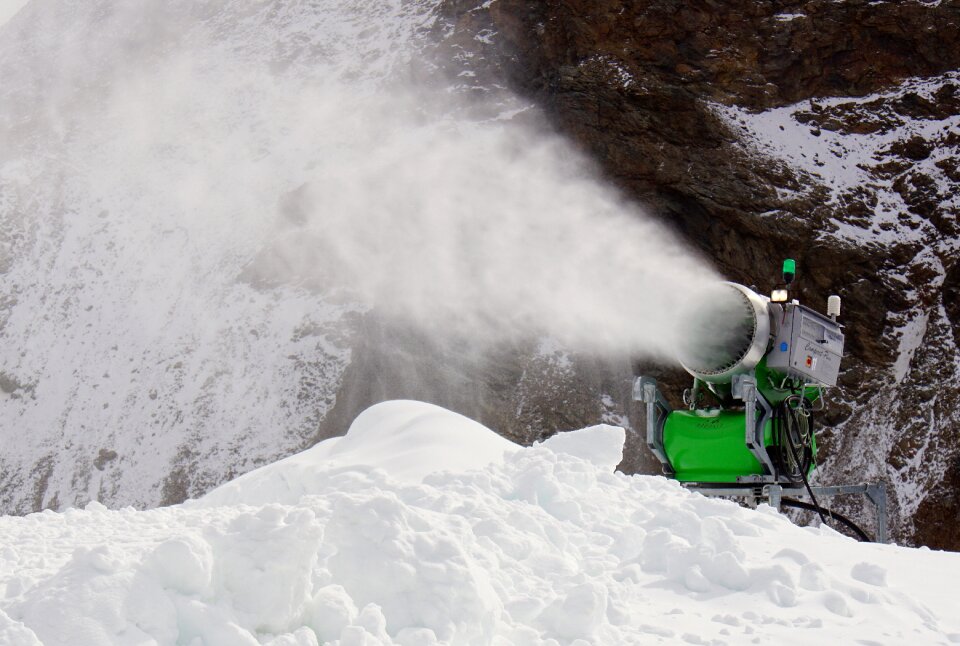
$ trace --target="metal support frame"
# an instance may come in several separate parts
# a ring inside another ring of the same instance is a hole
[[[782,483],[764,442],[764,427],[773,414],[772,407],[758,390],[754,374],[736,375],[732,381],[732,395],[743,401],[745,410],[745,439],[747,447],[756,457],[767,473],[760,475],[740,476],[738,485],[712,485],[708,483],[684,483],[685,487],[707,496],[745,498],[750,506],[754,507],[760,502],[766,502],[779,511],[783,496],[810,498],[805,486]],[[644,403],[646,410],[646,441],[649,448],[661,463],[664,475],[674,477],[675,472],[664,449],[663,432],[666,420],[672,409],[657,387],[656,379],[644,376],[635,378],[633,389],[633,400]],[[861,494],[875,506],[877,525],[876,542],[887,543],[886,492],[881,484],[870,484],[810,487],[817,499],[827,499],[838,495]],[[758,407],[761,414],[757,421]]]
[[[708,486],[692,483],[683,485],[689,489],[710,497],[738,497],[747,499],[747,503],[754,508],[759,502],[766,502],[779,511],[783,496],[810,498],[807,490],[802,485],[760,484],[753,486]],[[877,482],[867,484],[831,486],[811,486],[812,493],[819,499],[827,499],[835,496],[857,494],[862,495],[874,505],[877,525],[876,536],[876,543],[887,543],[887,520],[886,493],[884,487]]]
[[[668,403],[657,387],[657,381],[650,377],[638,377],[634,382],[633,399],[644,403],[646,407],[646,440],[649,448],[661,463],[663,472],[666,476],[674,476],[675,472],[665,452],[663,441],[663,430],[667,416],[672,410]]]
[[[744,402],[745,417],[745,442],[747,447],[762,466],[765,472],[776,481],[778,477],[777,469],[766,447],[764,437],[764,430],[766,422],[772,415],[772,408],[757,388],[756,378],[753,372],[748,374],[736,375],[732,381],[732,393],[734,397],[740,399]],[[757,418],[757,411],[759,407],[761,414],[758,422]]]
[[[745,402],[745,442],[747,447],[760,463],[764,471],[764,475],[744,476],[741,480],[752,483],[769,482],[779,482],[778,472],[765,444],[764,429],[767,422],[772,416],[773,409],[757,388],[756,379],[753,373],[735,376],[732,382],[733,396]],[[673,410],[658,388],[656,379],[645,376],[638,376],[634,382],[632,398],[646,405],[646,439],[648,447],[661,463],[664,475],[675,476],[675,470],[665,452],[663,438],[664,425],[669,414]],[[759,408],[759,421],[757,414]]]

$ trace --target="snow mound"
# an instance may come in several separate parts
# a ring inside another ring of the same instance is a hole
[[[414,402],[389,402],[363,413],[346,436],[239,479],[199,502],[147,511],[109,510],[96,503],[85,509],[0,518],[0,642],[7,644],[167,644],[317,646],[458,644],[538,646],[673,643],[713,644],[902,643],[945,644],[960,642],[954,586],[960,571],[960,555],[857,543],[828,530],[798,528],[768,507],[753,510],[694,494],[663,478],[620,475],[611,469],[623,434],[612,427],[593,427],[524,449],[504,442],[479,425],[446,411]],[[449,470],[426,469],[426,456],[448,460]],[[253,503],[258,496],[286,502]]]
[[[500,462],[504,454],[520,448],[477,422],[441,407],[417,401],[389,401],[371,407],[357,417],[344,437],[331,450],[330,456],[341,463],[370,465],[382,468],[395,478],[419,482],[427,475],[439,470],[462,471],[481,468],[493,462]]]
[[[236,504],[296,503],[303,495],[323,491],[329,479],[339,477],[344,469],[354,470],[358,467],[384,470],[394,479],[410,483],[419,483],[428,475],[442,470],[463,471],[482,468],[493,462],[501,462],[504,454],[521,448],[476,422],[444,408],[422,402],[400,400],[380,403],[367,409],[356,418],[345,436],[326,440],[303,452],[244,475],[212,491],[193,504],[215,505]]]

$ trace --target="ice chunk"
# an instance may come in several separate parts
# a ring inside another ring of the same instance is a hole
[[[589,461],[599,467],[612,470],[622,461],[625,438],[625,429],[604,424],[600,424],[580,430],[558,433],[544,441],[541,446],[557,453],[566,453]]]

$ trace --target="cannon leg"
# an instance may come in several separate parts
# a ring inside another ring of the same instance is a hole
[[[647,445],[661,463],[664,475],[673,476],[675,472],[664,450],[663,431],[667,417],[672,410],[666,400],[658,389],[656,380],[650,377],[637,377],[634,382],[633,399],[642,402],[645,406]]]

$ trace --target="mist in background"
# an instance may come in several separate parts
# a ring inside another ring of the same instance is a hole
[[[260,282],[349,292],[364,305],[437,333],[465,334],[479,345],[544,334],[575,350],[670,356],[679,308],[717,277],[673,236],[606,185],[573,147],[547,132],[533,108],[499,93],[488,109],[475,109],[486,99],[458,94],[449,78],[426,79],[423,42],[432,11],[429,3],[388,3],[370,8],[355,2],[320,2],[311,13],[325,33],[281,65],[256,49],[237,47],[221,34],[240,35],[272,8],[270,3],[102,3],[90,14],[100,23],[88,35],[73,29],[76,41],[54,44],[59,79],[44,79],[42,132],[62,140],[55,164],[82,181],[81,191],[111,201],[112,224],[134,254],[126,263],[187,281],[198,272],[222,272],[241,264],[240,276],[255,274]],[[274,22],[279,43],[292,47],[304,25]],[[126,59],[109,60],[110,44],[88,39],[95,32],[114,34]],[[58,10],[69,16],[78,3],[66,3]],[[158,225],[166,243],[155,243]]]
[[[0,28],[24,6],[26,5],[29,0],[0,0]]]
[[[639,209],[611,190],[572,146],[549,133],[535,107],[500,90],[464,90],[457,78],[441,74],[428,53],[438,34],[434,2],[183,0],[32,0],[0,30],[0,437],[9,449],[0,458],[0,503],[7,511],[88,499],[147,505],[177,499],[309,444],[334,403],[352,355],[354,322],[369,310],[435,339],[454,338],[477,354],[520,339],[552,339],[570,351],[671,359],[679,309],[715,277],[709,267]]]
[[[291,282],[347,287],[380,311],[435,333],[464,335],[480,346],[544,334],[577,351],[636,354],[667,358],[674,344],[678,311],[716,278],[706,266],[638,208],[625,202],[592,173],[590,165],[566,143],[542,131],[508,121],[419,123],[418,97],[394,96],[387,106],[375,104],[340,112],[334,96],[325,110],[338,125],[336,153],[320,162],[312,177],[289,199],[265,253],[256,264],[256,273]]]

